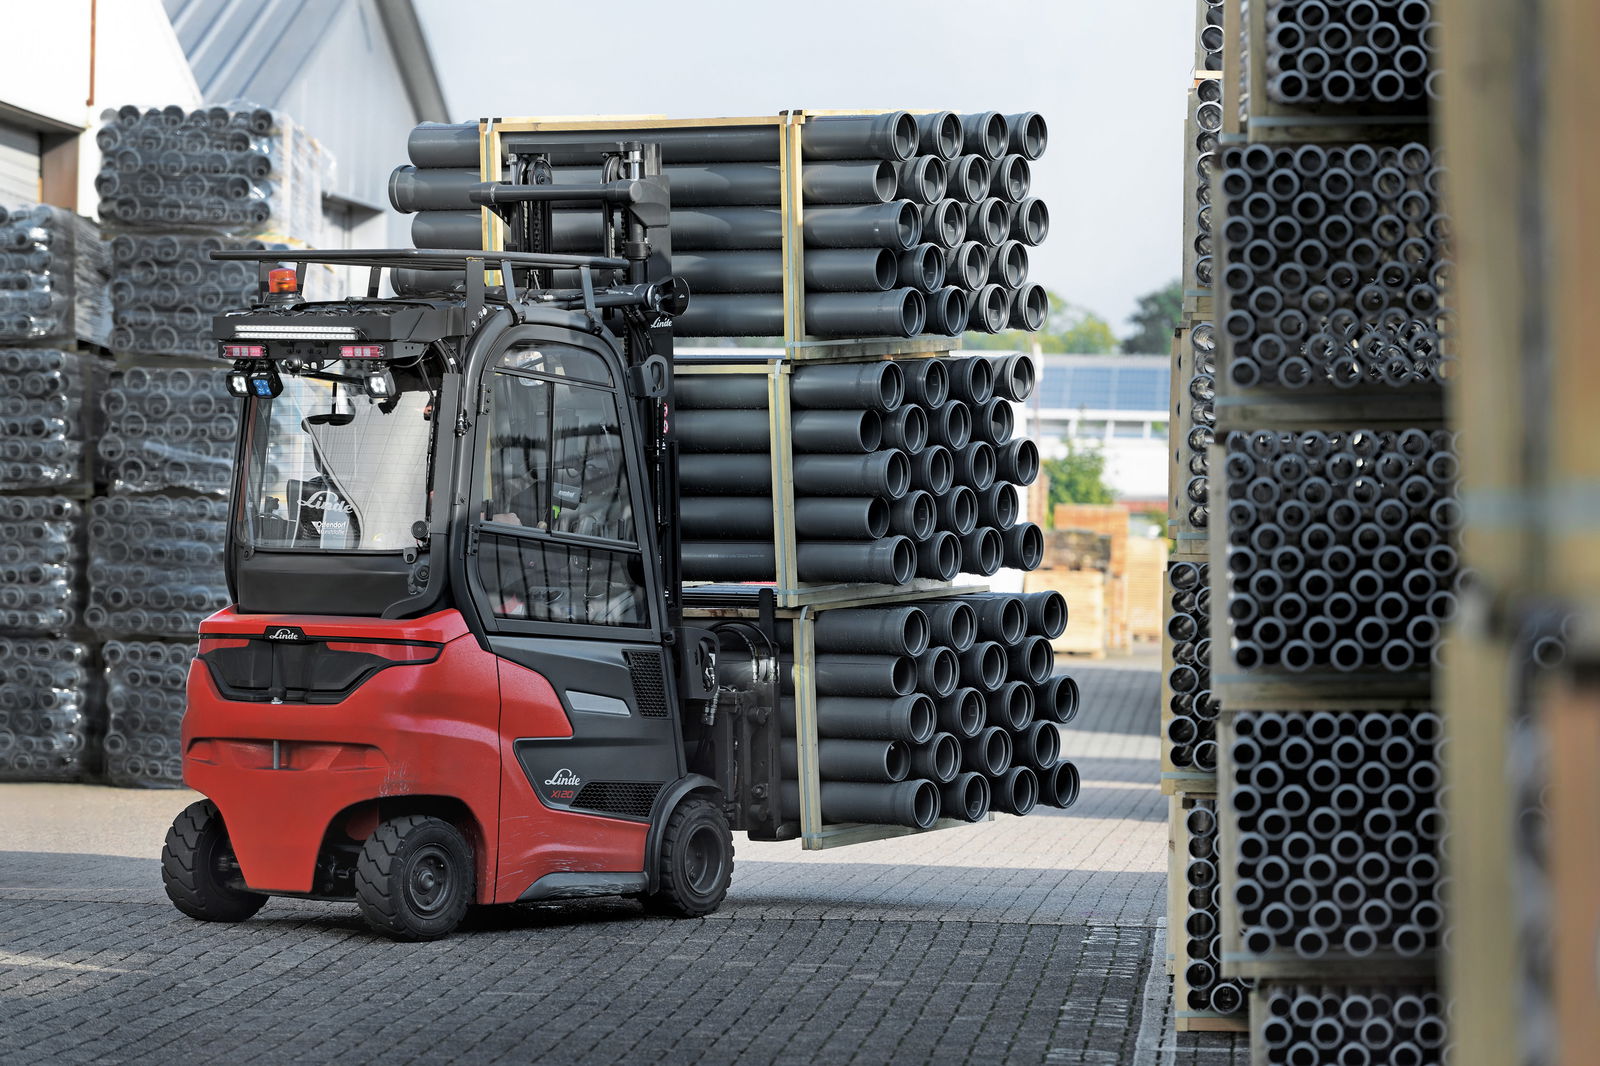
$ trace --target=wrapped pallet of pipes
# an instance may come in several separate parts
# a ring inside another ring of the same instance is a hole
[[[1204,74],[1193,93],[1186,244],[1186,314],[1175,343],[1172,522],[1181,549],[1170,570],[1163,780],[1174,782],[1187,854],[1173,893],[1174,969],[1188,1008],[1235,1016],[1243,993],[1256,1063],[1440,1064],[1448,1053],[1448,1009],[1436,987],[1438,959],[1450,940],[1441,902],[1445,848],[1440,796],[1441,734],[1432,687],[1442,637],[1460,597],[1456,439],[1446,419],[1441,382],[1450,375],[1449,228],[1440,203],[1441,159],[1428,140],[1427,101],[1435,95],[1433,3],[1337,4],[1225,0],[1220,21],[1223,78]],[[1213,4],[1201,4],[1201,24],[1211,25]],[[1184,538],[1205,548],[1185,559]]]
[[[507,119],[483,124],[417,126],[409,142],[411,165],[397,168],[390,181],[390,201],[400,212],[413,212],[412,241],[418,248],[498,248],[500,224],[477,208],[472,189],[482,181],[510,178],[519,135],[536,131],[543,144],[564,137],[576,146],[598,137],[658,144],[671,191],[672,268],[695,295],[674,326],[679,337],[896,338],[1040,328],[1049,310],[1044,289],[1028,280],[1029,250],[1046,239],[1049,209],[1031,193],[1031,166],[1046,150],[1046,121],[1036,113],[1011,114],[891,111],[700,120],[573,121]],[[598,212],[558,205],[551,214],[546,251],[562,252],[595,247],[601,238]],[[547,181],[594,181],[602,176],[579,165],[576,148],[572,157],[547,153]]]

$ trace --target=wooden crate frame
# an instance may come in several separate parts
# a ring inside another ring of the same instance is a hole
[[[487,118],[479,122],[479,168],[482,181],[502,181],[502,135],[509,133],[608,131],[624,128],[636,130],[776,126],[779,145],[777,163],[780,169],[781,254],[783,259],[783,347],[786,359],[794,361],[855,359],[954,351],[960,349],[960,338],[939,336],[826,339],[810,337],[805,330],[803,151],[803,127],[808,120],[821,116],[886,113],[881,109],[853,110],[784,110],[775,115],[703,118],[670,118],[663,115],[637,115]],[[504,224],[488,207],[481,210],[483,249],[503,250]]]
[[[1223,599],[1212,610],[1212,692],[1220,699],[1224,713],[1237,710],[1342,709],[1364,703],[1386,707],[1413,706],[1431,702],[1434,671],[1431,664],[1396,673],[1369,671],[1342,672],[1330,669],[1296,672],[1277,667],[1244,671],[1235,662],[1226,608],[1229,540],[1224,511],[1218,507],[1215,516],[1220,523],[1210,543],[1210,559],[1215,598],[1220,591]],[[1220,429],[1210,462],[1211,499],[1227,500],[1226,446]],[[1281,429],[1287,431],[1314,429],[1349,430],[1357,427],[1344,420],[1295,419],[1292,424],[1264,419],[1248,426],[1252,429]],[[1441,424],[1383,417],[1364,418],[1359,428],[1439,428]]]
[[[1295,106],[1276,104],[1269,98],[1267,60],[1267,0],[1227,0],[1223,26],[1229,38],[1223,49],[1225,68],[1230,84],[1240,86],[1240,125],[1251,141],[1277,143],[1302,141],[1373,140],[1388,142],[1431,138],[1432,120],[1428,114],[1396,108],[1389,111],[1374,111],[1374,104],[1367,102],[1346,105],[1318,104]]]
[[[1201,131],[1196,118],[1201,84],[1209,82],[1223,84],[1221,71],[1197,71],[1193,82],[1186,95],[1187,109],[1184,126],[1183,236],[1182,287],[1186,298],[1192,296],[1197,299],[1211,295],[1214,287],[1201,286],[1196,276],[1196,267],[1199,257],[1195,245],[1200,233],[1197,215],[1200,208],[1198,162],[1201,154],[1197,144]],[[1216,226],[1215,220],[1212,225],[1214,274],[1218,258],[1215,254]],[[1226,113],[1225,92],[1222,107]],[[1214,221],[1217,213],[1213,202]]]
[[[1217,799],[1215,792],[1185,790],[1170,797],[1169,815],[1172,855],[1169,865],[1168,922],[1168,966],[1173,976],[1174,1028],[1176,1032],[1245,1032],[1248,1028],[1248,1012],[1231,1015],[1210,1011],[1198,1011],[1187,1008],[1188,987],[1185,973],[1188,963],[1185,921],[1188,914],[1186,872],[1189,839],[1186,824],[1186,815],[1195,799]],[[1217,894],[1220,901],[1222,891],[1220,878]]]
[[[883,606],[920,600],[986,592],[986,585],[908,593],[892,599],[867,597],[822,605],[807,605],[779,609],[775,616],[792,623],[794,663],[791,667],[795,707],[800,836],[802,850],[811,851],[918,834],[973,824],[962,820],[941,818],[928,830],[913,827],[859,823],[825,823],[822,817],[820,803],[821,778],[818,751],[814,629],[816,613],[830,609],[866,606]],[[700,619],[758,617],[759,607],[685,608],[685,617]],[[984,820],[993,821],[992,813]]]
[[[794,533],[796,495],[793,488],[792,410],[789,387],[794,362],[784,359],[753,362],[747,360],[726,362],[710,360],[678,361],[673,370],[676,375],[761,375],[767,380],[769,437],[768,452],[771,462],[772,501],[774,510],[775,590],[778,606],[787,608],[811,605],[841,605],[894,600],[916,595],[929,596],[949,594],[953,583],[919,578],[904,586],[868,584],[802,582],[798,577],[797,546]],[[934,358],[944,353],[922,353]]]
[[[1197,527],[1189,518],[1190,507],[1183,491],[1189,479],[1187,437],[1195,425],[1188,383],[1194,373],[1195,357],[1192,338],[1193,327],[1192,323],[1176,329],[1172,348],[1172,367],[1169,386],[1168,453],[1168,537],[1175,543],[1174,558],[1206,555],[1211,527]]]
[[[1221,971],[1227,977],[1289,979],[1299,983],[1333,982],[1380,983],[1394,979],[1432,978],[1439,970],[1442,954],[1436,950],[1410,958],[1390,952],[1357,958],[1332,954],[1318,959],[1304,959],[1290,952],[1277,951],[1263,956],[1243,951],[1240,911],[1230,890],[1219,894],[1219,923],[1222,938]],[[1225,797],[1230,794],[1237,775],[1231,759],[1234,714],[1226,713],[1218,721],[1219,767],[1219,800],[1217,811],[1219,826],[1218,850],[1219,884],[1233,882],[1232,871],[1237,868],[1237,841],[1240,831],[1236,813]],[[1347,709],[1406,710],[1385,704],[1381,706],[1354,706]],[[1272,708],[1290,713],[1322,708]]]

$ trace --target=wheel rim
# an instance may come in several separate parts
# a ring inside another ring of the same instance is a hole
[[[407,901],[411,908],[421,915],[430,916],[444,910],[449,904],[454,893],[454,880],[451,875],[450,857],[441,846],[430,844],[419,849],[407,866],[404,879],[404,888]]]
[[[721,878],[723,865],[722,842],[715,828],[706,824],[696,828],[686,842],[684,868],[687,883],[690,890],[699,895],[709,894],[716,888]]]

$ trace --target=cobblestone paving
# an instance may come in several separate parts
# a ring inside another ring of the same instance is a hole
[[[1229,1066],[1246,1061],[1242,1043],[1227,1035],[1171,1033],[1170,981],[1162,974],[1166,803],[1157,788],[1154,659],[1071,665],[1083,688],[1083,714],[1065,730],[1064,749],[1083,772],[1083,796],[1073,809],[817,853],[799,853],[797,845],[738,842],[738,869],[726,907],[702,922],[652,919],[624,900],[484,911],[461,935],[430,945],[398,945],[369,936],[351,906],[275,900],[243,926],[211,926],[183,919],[164,899],[156,859],[166,824],[190,794],[128,792],[82,786],[0,786],[8,830],[0,849],[0,1063],[426,1062],[625,1063],[1062,1063]]]

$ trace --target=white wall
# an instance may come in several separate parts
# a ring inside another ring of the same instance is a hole
[[[39,0],[6,4],[7,61],[0,65],[0,103],[85,131],[80,140],[79,175],[79,213],[94,216],[98,204],[92,184],[101,159],[93,138],[102,110],[132,103],[145,107],[178,104],[188,108],[198,106],[201,96],[160,0],[102,0],[95,6],[93,95],[90,99],[91,0]]]

